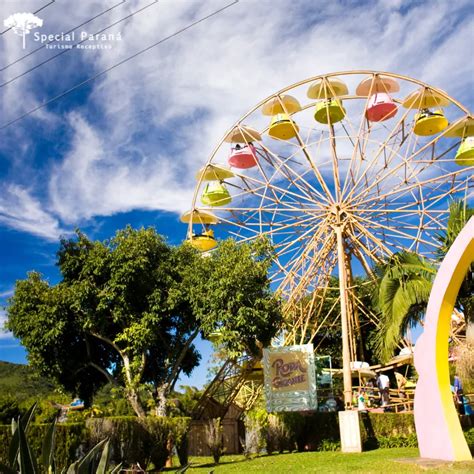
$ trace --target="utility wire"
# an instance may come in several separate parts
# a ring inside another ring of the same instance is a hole
[[[37,69],[43,65],[66,53],[70,52],[73,48],[65,49],[58,53],[39,63],[31,68],[1,84],[0,83],[0,88],[1,88],[9,84],[33,71]],[[94,35],[100,34],[109,29],[141,12],[145,10],[151,6],[155,5],[160,0],[154,0],[153,2],[132,13],[102,29],[94,33]],[[73,44],[72,46],[74,47],[88,41],[88,38],[83,39],[83,40]]]
[[[127,2],[127,0],[121,0],[120,2],[105,10],[86,21],[76,26],[64,33],[64,34],[68,34],[85,25],[116,8],[116,7],[121,5]],[[0,68],[0,72],[4,71],[13,65],[19,62],[35,53],[40,50],[45,48],[48,45],[55,41],[53,40],[48,42],[28,53],[5,66]]]
[[[58,100],[86,84],[92,81],[123,64],[141,55],[155,47],[173,38],[210,18],[215,16],[236,4],[240,1],[238,0],[234,0],[234,1],[195,21],[145,48],[139,51],[119,62],[107,68],[70,88],[62,92],[56,96],[44,102],[18,117],[0,126],[0,130],[2,130],[50,104],[55,101]]]
[[[40,8],[34,12],[32,13],[34,14],[38,13],[46,8],[52,4],[55,3],[55,0],[51,0],[49,3]],[[10,29],[11,31],[11,27],[4,30],[5,31],[0,32],[0,36],[9,31]]]

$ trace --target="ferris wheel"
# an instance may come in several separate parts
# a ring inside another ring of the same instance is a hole
[[[430,258],[438,247],[437,234],[445,228],[450,198],[474,201],[474,119],[466,108],[443,91],[411,78],[392,73],[371,71],[349,71],[313,77],[284,88],[256,105],[228,131],[198,174],[191,210],[180,219],[188,225],[188,240],[204,253],[218,246],[218,238],[230,236],[241,242],[251,241],[265,235],[272,243],[276,252],[271,278],[274,286],[283,296],[285,325],[283,344],[311,343],[321,329],[339,318],[341,323],[346,401],[350,396],[350,362],[357,360],[358,313],[364,314],[376,324],[376,316],[368,313],[354,290],[354,274],[372,275],[374,265],[393,253],[408,249]],[[339,300],[328,313],[323,303],[328,290],[334,282],[338,280]]]

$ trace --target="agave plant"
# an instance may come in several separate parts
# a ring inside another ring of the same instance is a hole
[[[7,474],[36,474],[44,470],[50,474],[55,474],[59,472],[56,468],[54,457],[55,438],[56,430],[56,419],[51,423],[42,444],[42,449],[40,462],[36,459],[28,442],[26,434],[37,404],[35,403],[21,419],[16,420],[12,419],[12,438],[9,449],[9,465],[0,464],[0,472]],[[95,472],[98,474],[115,473],[120,471],[121,465],[116,466],[113,470],[109,470],[108,466],[109,460],[109,439],[104,439],[97,444],[86,454],[67,468],[65,468],[60,472],[63,474],[89,474],[100,453],[100,459]],[[39,469],[38,465],[42,465],[43,469]]]

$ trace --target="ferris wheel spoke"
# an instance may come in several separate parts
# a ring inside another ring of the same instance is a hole
[[[287,178],[289,182],[301,191],[305,193],[309,199],[314,200],[315,196],[326,202],[326,197],[307,181],[304,178],[305,174],[308,173],[309,169],[306,170],[304,174],[297,172],[295,168],[290,167],[287,162],[291,160],[293,155],[285,159],[283,159],[277,154],[270,152],[272,151],[262,144],[262,148],[266,154],[271,156],[279,165],[273,167],[282,173],[281,174]]]
[[[414,183],[405,183],[405,186],[402,191],[398,186],[383,194],[375,196],[371,196],[364,200],[359,202],[358,205],[369,205],[383,198],[388,198],[394,196],[402,195],[410,190],[421,186],[425,187],[429,185],[436,184],[444,185],[449,182],[450,178],[455,178],[460,175],[464,174],[464,170],[458,170],[456,171],[448,172],[443,175],[439,175],[435,177],[427,179],[426,180]],[[464,183],[455,183],[455,185],[450,187],[451,192],[456,189],[456,187],[462,188],[464,185]],[[445,193],[449,195],[449,192]],[[431,199],[428,196],[427,199]]]
[[[288,196],[292,197],[299,202],[314,206],[318,202],[313,200],[315,199],[297,193],[293,190],[285,189],[279,186],[272,182],[262,181],[258,179],[253,176],[247,175],[243,175],[239,173],[235,173],[236,177],[240,178],[245,185],[245,186],[239,188],[243,191],[248,190],[248,192],[252,192],[251,190],[253,189],[250,183],[255,183],[261,187],[261,189],[268,187],[283,196]],[[277,194],[274,200],[278,201],[279,199]],[[237,186],[235,182],[233,186]]]
[[[301,137],[298,129],[293,125],[294,130],[296,139],[299,145],[302,152],[313,171],[316,177],[319,184],[326,194],[325,201],[329,203],[334,202],[333,197],[327,184],[322,175],[318,169],[318,167],[314,165],[314,161],[309,153],[307,148],[304,142]],[[288,111],[279,94],[277,97],[281,107],[286,114],[289,115]]]
[[[420,237],[418,231],[420,226],[404,227],[398,225],[394,225],[388,226],[381,223],[374,222],[373,220],[362,217],[359,219],[370,229],[383,229],[389,232],[389,233],[384,234],[388,237],[392,236],[396,238],[399,237],[405,238],[411,241],[417,241],[429,246],[433,247],[435,250],[438,246],[434,243],[426,240]],[[399,229],[402,228],[415,230],[418,232],[415,236],[404,231]]]
[[[409,112],[408,109],[396,123],[392,130],[389,134],[387,139],[380,145],[369,162],[364,168],[364,169],[349,192],[345,196],[346,200],[350,200],[356,190],[364,181],[367,176],[367,174],[376,164],[381,154],[384,153],[388,143],[404,130],[403,124]],[[397,152],[397,148],[396,150],[392,150],[383,166],[389,166]],[[406,140],[402,137],[398,144],[398,150],[402,147]],[[369,126],[368,133],[366,139],[367,140],[372,130],[371,126]]]
[[[298,274],[299,269],[303,268],[304,264],[307,260],[307,256],[318,246],[320,254],[326,252],[331,245],[332,236],[326,237],[327,231],[327,225],[322,227],[311,238],[310,242],[306,246],[305,248],[301,248],[299,252],[294,253],[291,259],[287,262],[288,274],[293,276]]]

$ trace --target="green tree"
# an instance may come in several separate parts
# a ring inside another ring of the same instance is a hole
[[[405,251],[394,254],[376,268],[378,287],[375,293],[375,304],[381,315],[381,322],[376,341],[377,353],[382,360],[386,360],[392,356],[400,339],[406,332],[409,327],[413,327],[423,320],[433,282],[437,272],[437,265],[414,253]],[[469,219],[474,213],[474,209],[470,208],[462,201],[452,201],[449,208],[450,212],[447,224],[446,230],[438,235],[439,247],[436,252],[439,260],[443,259],[457,236]],[[474,280],[471,270],[466,276],[459,292],[456,304],[457,308],[464,312],[467,324],[472,324],[474,317]]]
[[[145,409],[141,397],[145,387],[156,402],[158,414],[165,414],[166,398],[173,388],[181,372],[189,374],[201,359],[193,343],[200,331],[204,336],[218,327],[224,331],[228,350],[253,350],[273,336],[279,325],[279,303],[269,290],[268,270],[272,251],[265,242],[238,246],[233,242],[225,242],[210,258],[203,258],[188,244],[172,248],[152,228],[136,230],[128,227],[106,242],[91,241],[79,231],[74,239],[62,240],[58,254],[58,265],[63,279],[57,284],[52,286],[36,272],[29,273],[27,280],[18,281],[7,311],[8,327],[27,349],[30,363],[42,373],[51,376],[65,389],[78,395],[89,402],[96,391],[107,383],[123,387],[126,398],[138,416],[145,416]]]

